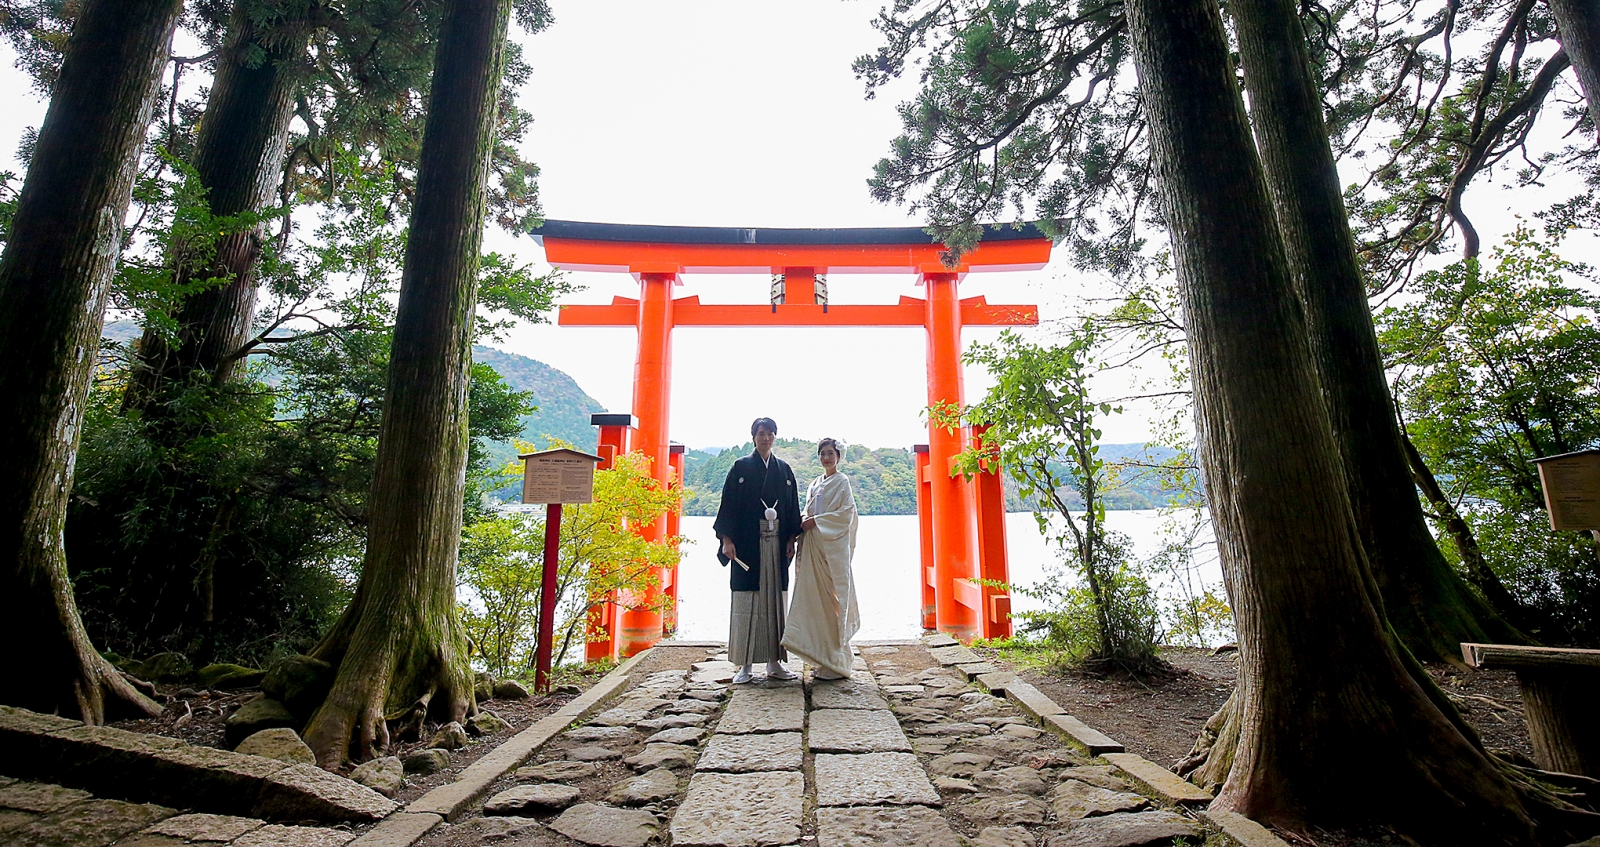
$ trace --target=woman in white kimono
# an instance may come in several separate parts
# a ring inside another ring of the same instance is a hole
[[[838,472],[840,449],[837,441],[827,437],[818,444],[818,455],[825,474],[811,482],[802,516],[803,533],[795,562],[793,595],[782,642],[785,648],[817,666],[817,679],[841,679],[850,676],[853,661],[849,641],[861,626],[851,566],[858,524],[857,512],[848,476]]]

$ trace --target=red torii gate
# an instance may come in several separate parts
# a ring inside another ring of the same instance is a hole
[[[919,228],[759,229],[627,225],[550,220],[536,231],[550,265],[567,270],[631,273],[640,283],[640,298],[615,297],[610,305],[569,305],[559,308],[560,326],[631,326],[639,330],[632,415],[594,415],[604,468],[615,455],[637,450],[651,459],[653,474],[663,486],[682,486],[682,447],[668,441],[672,330],[681,326],[925,327],[927,331],[928,404],[964,404],[961,327],[1037,325],[1037,307],[989,305],[982,297],[958,298],[958,281],[969,272],[1040,269],[1048,262],[1052,242],[1034,227],[985,227],[982,242],[952,269],[941,262],[945,248]],[[948,474],[951,463],[975,435],[930,424],[928,444],[916,446],[924,628],[944,631],[962,640],[1009,635],[1009,596],[973,580],[1008,581],[1002,488],[995,461],[971,482]],[[630,656],[652,645],[676,625],[658,610],[662,593],[676,600],[677,575],[674,567],[641,597],[611,597],[591,615],[588,660]],[[823,273],[916,273],[927,298],[902,297],[893,305],[828,305]],[[697,296],[674,298],[671,291],[685,273],[773,273],[772,302],[759,305],[701,304]],[[654,540],[676,533],[676,514],[639,529]]]

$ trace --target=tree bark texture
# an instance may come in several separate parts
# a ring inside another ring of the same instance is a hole
[[[1381,593],[1389,622],[1411,651],[1425,661],[1460,663],[1459,644],[1483,637],[1495,642],[1527,643],[1448,565],[1428,528],[1410,474],[1357,259],[1297,7],[1283,0],[1237,0],[1228,7],[1236,22],[1255,135],[1271,193],[1289,267],[1303,309],[1313,360],[1327,407],[1360,540]]]
[[[114,272],[140,148],[168,54],[181,0],[94,0],[85,5],[75,25],[23,187],[5,255],[0,258],[0,359],[0,439],[6,446],[0,473],[0,643],[15,645],[12,668],[0,676],[0,703],[65,714],[96,724],[118,708],[159,715],[160,707],[142,696],[93,649],[79,619],[66,566],[63,530],[85,402],[96,361],[108,288]]]
[[[367,759],[387,742],[385,714],[414,707],[427,708],[442,719],[460,719],[472,706],[473,681],[467,661],[466,638],[457,620],[455,590],[467,447],[468,379],[484,201],[510,0],[454,0],[446,5],[437,52],[400,294],[369,511],[369,536],[363,570],[353,602],[314,654],[339,666],[332,690],[309,724],[305,735],[323,767],[338,766],[350,756]]]
[[[306,38],[287,24],[280,32],[264,33],[251,19],[248,3],[236,4],[197,137],[193,165],[207,194],[211,214],[221,217],[262,211],[281,183],[289,126]],[[232,379],[243,361],[236,355],[250,338],[257,290],[257,264],[261,250],[262,231],[259,227],[219,238],[212,263],[203,266],[181,263],[174,269],[177,283],[224,276],[229,283],[191,296],[176,309],[177,339],[170,344],[160,334],[147,330],[139,341],[136,366],[125,397],[125,407],[146,408],[168,386],[182,386],[201,374],[218,383]]]
[[[1600,98],[1600,6],[1592,0],[1548,0],[1548,4],[1557,25],[1557,37],[1576,71],[1582,91],[1589,106],[1591,118],[1600,125],[1600,106],[1596,105]]]
[[[1534,826],[1508,781],[1417,682],[1387,628],[1341,475],[1339,454],[1316,375],[1305,325],[1230,62],[1220,13],[1212,0],[1133,0],[1127,4],[1129,30],[1188,327],[1199,453],[1240,644],[1234,743],[1212,752],[1231,765],[1213,807],[1296,830],[1310,825],[1390,824],[1424,844],[1502,843],[1534,844]]]

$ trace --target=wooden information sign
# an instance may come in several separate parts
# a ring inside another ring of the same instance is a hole
[[[562,504],[587,504],[592,502],[594,472],[602,457],[564,448],[519,455],[525,463],[522,503],[546,503],[546,514],[538,628],[536,647],[536,692],[547,693],[549,689],[559,561]]]
[[[1553,530],[1600,530],[1600,450],[1586,450],[1577,452],[1535,459],[1544,493],[1545,503]]]
[[[562,448],[522,455],[518,457],[526,462],[522,499],[523,504],[587,504],[592,502],[593,484],[596,463],[602,461],[601,457],[574,450]]]

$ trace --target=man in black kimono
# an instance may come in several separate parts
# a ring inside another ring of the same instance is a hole
[[[795,677],[779,661],[787,657],[781,643],[789,564],[802,531],[797,486],[791,466],[770,453],[778,432],[774,420],[764,417],[756,419],[750,428],[756,451],[735,461],[725,481],[718,515],[713,527],[720,542],[719,561],[729,568],[733,596],[730,620],[729,659],[740,668],[733,681],[736,685],[751,681],[754,663],[766,661],[768,679],[791,679]],[[760,524],[768,507],[777,513],[780,585],[761,585]],[[778,596],[767,596],[774,592],[784,592]]]

